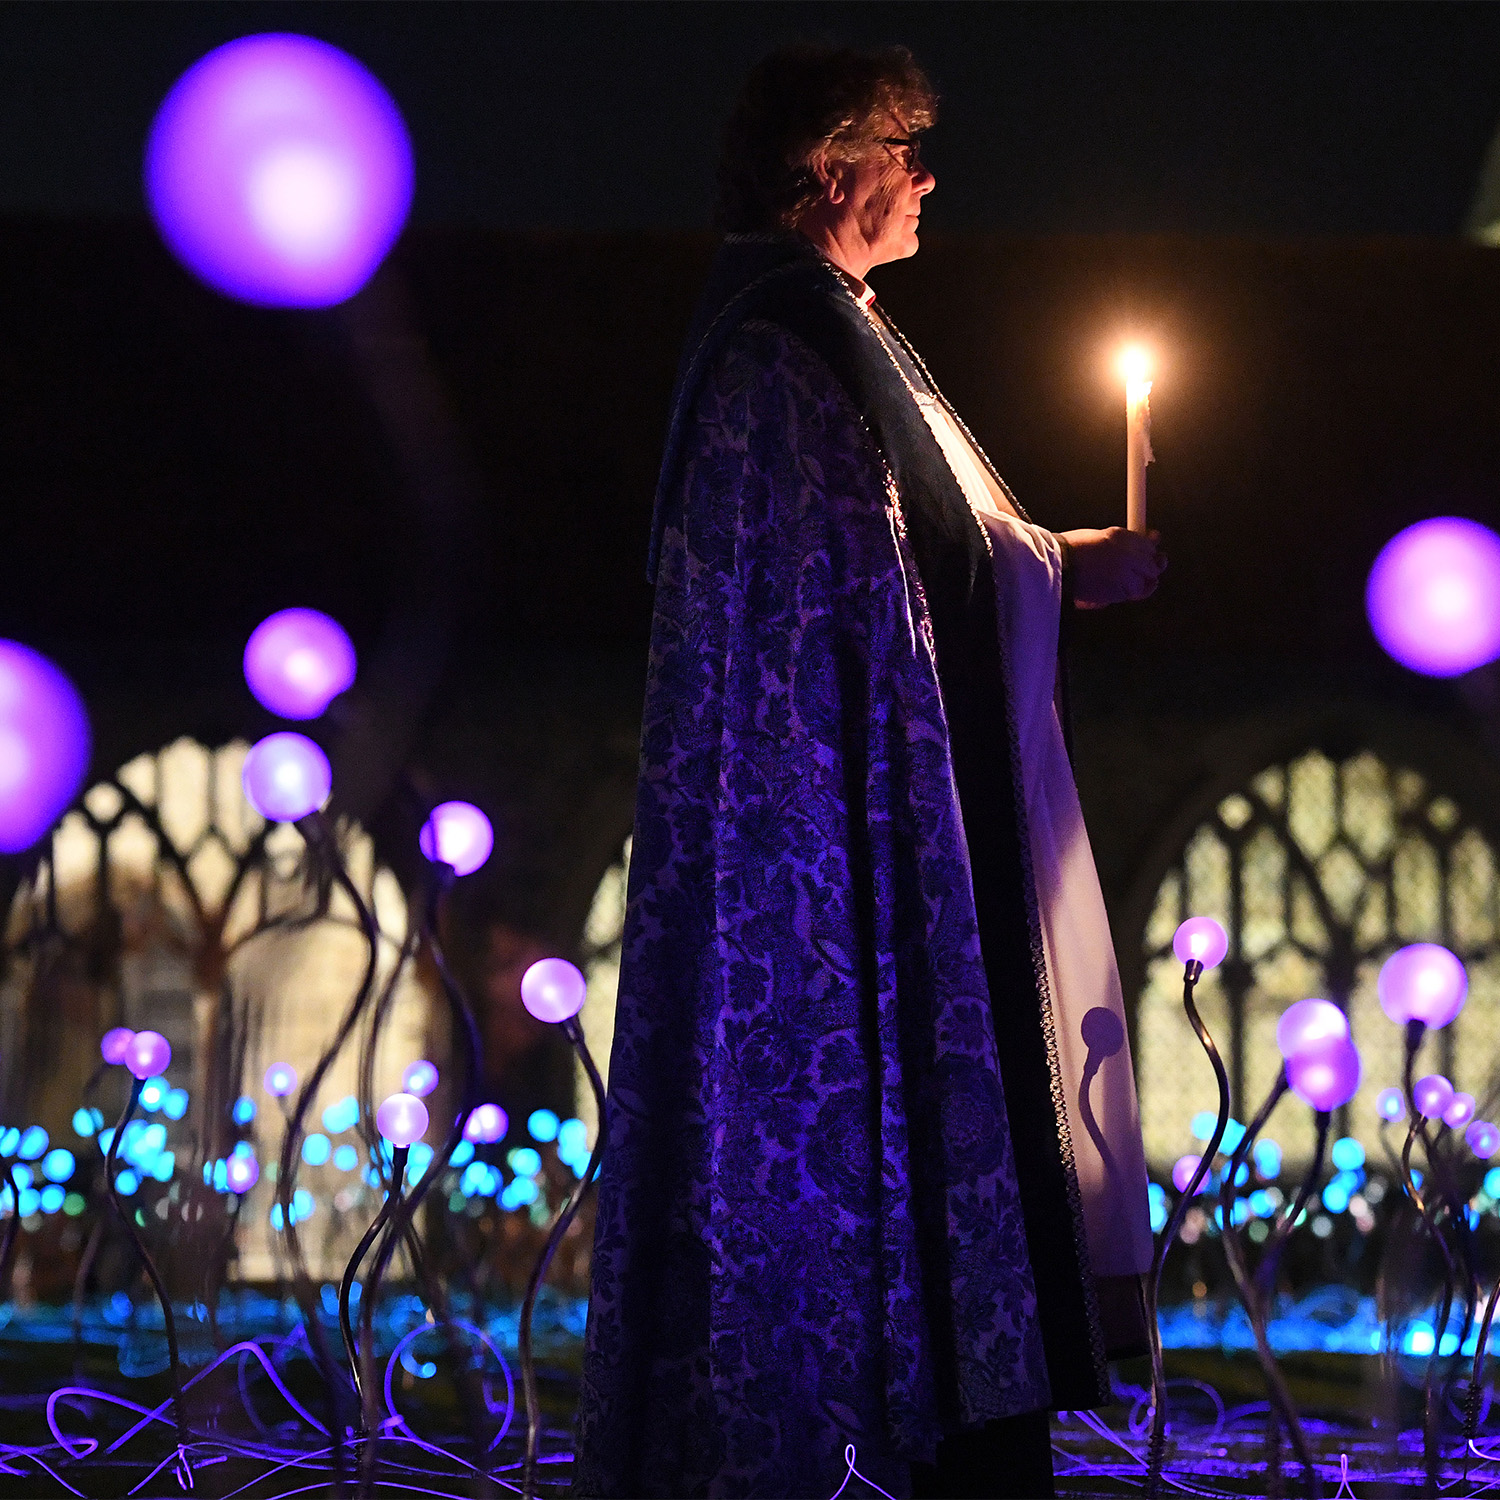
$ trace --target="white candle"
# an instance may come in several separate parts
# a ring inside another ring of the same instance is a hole
[[[1149,361],[1145,351],[1137,347],[1130,347],[1121,355],[1120,367],[1125,380],[1127,436],[1127,529],[1144,534],[1147,530],[1146,505],[1146,466],[1154,460],[1150,439],[1150,394],[1153,382],[1149,379]]]

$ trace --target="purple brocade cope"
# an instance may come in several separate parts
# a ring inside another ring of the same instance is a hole
[[[942,1432],[1047,1405],[1050,1394],[967,853],[926,604],[889,473],[856,409],[822,360],[782,328],[751,320],[731,335],[695,397],[681,458],[682,508],[662,536],[596,1241],[574,1488],[581,1495],[830,1496],[846,1477],[845,1444],[856,1444],[861,1472],[896,1495],[908,1490],[907,1462],[930,1460]]]

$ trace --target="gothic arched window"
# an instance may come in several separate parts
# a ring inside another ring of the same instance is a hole
[[[1237,1117],[1245,1119],[1261,1104],[1281,1063],[1273,1035],[1280,1012],[1294,1000],[1321,995],[1344,1007],[1364,1063],[1364,1084],[1336,1125],[1371,1145],[1378,1134],[1373,1099],[1380,1088],[1400,1081],[1402,1034],[1379,1010],[1375,980],[1383,960],[1404,942],[1438,941],[1452,948],[1469,967],[1470,999],[1458,1021],[1425,1044],[1418,1067],[1443,1072],[1482,1101],[1489,1090],[1500,1020],[1500,953],[1497,949],[1496,856],[1490,843],[1464,809],[1414,770],[1389,764],[1367,750],[1336,762],[1316,748],[1265,769],[1218,802],[1161,881],[1144,934],[1146,981],[1137,1010],[1135,1051],[1146,1151],[1153,1168],[1164,1172],[1189,1145],[1188,1120],[1217,1101],[1210,1068],[1181,1010],[1181,968],[1169,948],[1176,925],[1190,913],[1215,916],[1230,935],[1229,957],[1199,985],[1199,1008],[1231,1071]],[[1314,1137],[1310,1111],[1293,1103],[1279,1107],[1270,1128],[1292,1159],[1309,1157]]]

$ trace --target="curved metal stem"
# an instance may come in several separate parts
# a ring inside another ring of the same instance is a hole
[[[11,1213],[6,1224],[3,1236],[0,1240],[0,1300],[10,1300],[10,1280],[21,1217],[19,1207],[19,1192],[13,1176],[12,1164],[8,1161],[4,1164],[3,1177],[4,1185],[9,1187],[11,1199]]]
[[[1279,1216],[1267,1241],[1255,1278],[1258,1295],[1268,1307],[1271,1303],[1280,1257],[1286,1243],[1306,1208],[1321,1174],[1332,1117],[1330,1111],[1319,1111],[1315,1113],[1316,1135],[1314,1155],[1291,1206]]]
[[[530,1276],[519,1320],[518,1349],[527,1415],[527,1432],[522,1488],[523,1500],[534,1500],[541,1420],[532,1341],[532,1324],[535,1306],[549,1264],[595,1179],[604,1147],[607,1103],[605,1089],[575,1016],[562,1023],[566,1035],[580,1058],[594,1093],[599,1124],[595,1147],[582,1177],[556,1218]]]
[[[338,1317],[341,1334],[359,1404],[360,1432],[368,1432],[367,1398],[362,1374],[360,1346],[356,1340],[349,1312],[353,1284],[362,1260],[390,1219],[393,1205],[399,1202],[409,1153],[409,1147],[400,1147],[393,1152],[390,1193],[358,1244],[346,1267],[341,1280],[338,1301]],[[361,1321],[364,1325],[365,1294],[362,1298]]]
[[[183,1400],[179,1349],[173,1311],[170,1299],[155,1262],[120,1199],[115,1183],[115,1169],[120,1138],[136,1110],[145,1081],[135,1078],[128,1101],[111,1138],[105,1169],[107,1190],[110,1200],[148,1275],[162,1308],[169,1355],[173,1392],[173,1409],[179,1447],[185,1447],[187,1440],[182,1408]]]
[[[1151,1360],[1152,1386],[1151,1430],[1148,1451],[1148,1496],[1155,1497],[1159,1491],[1164,1454],[1166,1430],[1165,1374],[1158,1319],[1160,1283],[1166,1256],[1176,1238],[1197,1189],[1208,1174],[1223,1137],[1229,1117],[1230,1105],[1229,1080],[1221,1057],[1195,1006],[1194,989],[1203,972],[1203,965],[1195,959],[1184,966],[1183,1009],[1214,1069],[1220,1097],[1215,1129],[1190,1182],[1181,1195],[1158,1246],[1146,1284],[1146,1318]]]

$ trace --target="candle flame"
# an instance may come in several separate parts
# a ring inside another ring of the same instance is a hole
[[[1151,376],[1151,361],[1148,353],[1141,345],[1129,345],[1120,353],[1118,367],[1121,375],[1128,383],[1137,384],[1147,382]]]

